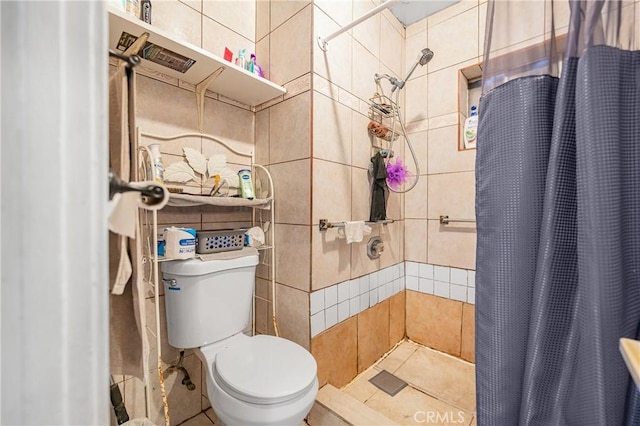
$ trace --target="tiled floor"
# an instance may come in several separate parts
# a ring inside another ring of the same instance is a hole
[[[342,389],[346,393],[400,425],[452,425],[475,426],[475,368],[473,364],[409,341],[405,341]],[[367,381],[381,370],[387,370],[409,384],[393,398]],[[206,412],[198,415],[182,423],[181,426],[211,426],[218,420],[210,407]]]
[[[475,368],[473,364],[406,340],[400,344],[389,354],[346,386],[343,391],[400,425],[428,424],[433,425],[476,425],[475,414]],[[409,384],[393,398],[367,381],[383,369],[397,376]]]

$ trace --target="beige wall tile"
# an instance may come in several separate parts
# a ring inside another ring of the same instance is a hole
[[[467,269],[475,270],[476,266],[475,262],[476,252],[476,235],[475,224],[462,224],[440,225],[438,220],[429,220],[428,229],[428,263],[445,266],[450,266]]]
[[[260,40],[256,43],[255,51],[256,57],[256,63],[260,66],[264,76],[266,79],[270,79],[270,36],[266,36]]]
[[[353,37],[365,47],[370,52],[376,57],[378,57],[380,53],[380,14],[376,14],[353,28]],[[353,16],[358,17],[362,16],[376,6],[376,4],[370,0],[353,0]]]
[[[312,228],[312,245],[311,249],[313,254],[311,270],[312,274],[312,290],[317,290],[349,279],[351,270],[350,259],[351,247],[346,242],[344,238],[338,236],[337,229],[330,229],[321,233],[315,225]],[[329,218],[329,220],[342,220]]]
[[[310,171],[311,167],[309,159],[295,161],[275,164],[270,167],[270,171],[273,179],[275,191],[275,219],[277,223],[285,223],[292,224],[309,225],[310,215]]]
[[[430,48],[434,51],[435,55],[428,65],[430,73],[431,72],[476,58],[478,54],[478,8],[474,7],[441,23],[429,27],[428,32],[428,37]]]
[[[427,25],[429,28],[439,24],[468,10],[478,5],[478,0],[463,0],[438,12],[431,15],[427,18]]]
[[[403,52],[404,48],[403,43],[403,37],[390,22],[391,21],[382,17],[381,22],[380,31],[381,35],[380,40],[380,58],[383,64],[390,68],[394,74],[403,78],[402,74],[403,56]]]
[[[387,19],[394,29],[401,35],[404,40],[405,36],[405,30],[404,26],[393,14],[389,9],[385,9],[379,14],[381,14],[383,18]]]
[[[311,6],[307,6],[271,33],[270,56],[270,80],[281,85],[307,73],[311,70],[311,59],[310,54],[311,50]],[[273,13],[273,5],[282,3],[281,1],[272,2],[272,11]],[[272,12],[272,24],[274,16]]]
[[[409,140],[413,148],[416,155],[421,175],[426,175],[428,172],[428,131],[420,131],[422,132],[410,133],[409,136]],[[405,153],[406,163],[413,167],[413,160],[408,149],[405,149]]]
[[[255,41],[256,31],[256,0],[250,0],[230,1],[226,0],[203,0],[203,14],[216,21],[222,24],[251,41]]]
[[[407,337],[414,341],[455,356],[460,356],[461,342],[462,302],[456,301],[418,292],[406,290],[406,317]]]
[[[407,75],[411,68],[417,61],[421,55],[421,51],[429,46],[427,37],[426,24],[424,30],[407,37],[405,43],[405,55],[404,66],[402,72],[403,78]],[[413,79],[427,74],[428,67],[426,65],[422,66],[418,65],[411,77]],[[426,20],[422,20],[421,22],[426,22]]]
[[[202,12],[202,4],[203,0],[178,0],[181,2],[191,7],[196,10],[200,13]]]
[[[416,185],[413,189],[405,194],[405,218],[416,219],[426,218],[428,197],[428,179],[426,175],[421,176]]]
[[[256,0],[256,17],[255,40],[257,41],[261,40],[265,36],[270,33],[271,0]]]
[[[405,320],[406,314],[405,290],[389,298],[389,345],[391,347],[405,338],[406,322]]]
[[[405,260],[410,261],[426,263],[427,261],[427,233],[428,225],[426,219],[405,219]]]
[[[333,20],[341,26],[343,26],[350,23],[353,19],[352,12],[352,0],[341,0],[337,1],[333,0],[314,0],[314,4]]]
[[[261,334],[268,334],[268,322],[272,319],[268,317],[268,308],[269,302],[259,298],[255,298],[255,327],[256,333]]]
[[[313,164],[313,207],[312,224],[318,224],[320,219],[324,218],[330,221],[342,221],[351,220],[351,167],[326,161],[319,160],[315,160]]]
[[[255,115],[255,160],[257,164],[266,165],[270,165],[270,142],[269,133],[270,109],[266,109],[258,112]]]
[[[369,240],[375,236],[379,236],[379,226],[375,224],[372,228],[372,233],[364,238],[361,243],[355,243],[351,244],[351,274],[350,278],[355,278],[377,271],[380,267],[380,259],[370,259],[367,254],[367,245]],[[368,220],[369,216],[368,213],[364,218]]]
[[[198,119],[195,98],[191,92],[161,82],[144,76],[137,76],[136,118],[138,126],[145,132],[166,135],[197,131],[198,126]],[[171,104],[171,109],[165,106]]]
[[[428,176],[428,194],[429,198],[428,213],[428,219],[439,219],[439,215],[447,215],[451,217],[462,218],[475,218],[475,176],[474,172],[461,172],[459,173],[448,173]]]
[[[457,126],[459,121],[458,116],[460,115],[456,112],[450,113],[435,117],[430,117],[428,121],[428,129],[433,129],[455,125]]]
[[[245,110],[213,99],[205,98],[204,132],[221,137],[231,141],[234,148],[245,152],[249,152],[253,151],[255,134],[254,129],[254,114],[250,111]],[[212,143],[203,142],[203,154],[208,150],[216,145]],[[228,161],[232,156],[228,155]]]
[[[162,29],[178,39],[192,44],[201,48],[201,37],[202,33],[201,16],[197,11],[186,5],[176,0],[168,0],[153,3],[153,26]]]
[[[398,263],[404,259],[404,248],[403,244],[404,226],[404,221],[398,221],[385,225],[373,225],[379,227],[380,235],[384,243],[384,251],[380,258],[380,267],[384,268]]]
[[[309,261],[310,257],[309,226],[278,224],[275,229],[276,249],[276,280],[280,283],[303,290],[308,291],[309,287],[310,266]]]
[[[202,48],[220,57],[224,56],[225,47],[229,48],[233,53],[233,62],[236,59],[240,49],[246,49],[247,55],[255,51],[255,42],[233,31],[220,22],[215,21],[207,16],[202,15],[203,36],[202,37]]]
[[[428,117],[428,79],[426,75],[422,75],[409,81],[405,87],[405,94],[406,98],[405,103],[406,107],[404,113],[405,122],[412,122],[427,119]]]
[[[427,30],[427,19],[425,18],[418,21],[406,27],[406,37],[407,39],[414,36],[419,33]]]
[[[280,336],[295,342],[309,350],[310,345],[309,306],[309,293],[280,284],[276,284],[276,315]]]
[[[458,107],[457,103],[458,97],[458,66],[442,69],[428,74],[428,90],[427,109],[429,118],[435,117],[456,112]]]
[[[311,89],[311,73],[308,73],[284,85],[287,92],[285,95],[285,100],[307,91]]]
[[[385,353],[390,349],[389,340],[389,301],[388,299],[358,314],[358,373],[363,371],[372,365]]]
[[[352,90],[353,94],[363,100],[368,101],[377,90],[373,75],[379,72],[379,60],[357,41],[353,43],[352,72]]]
[[[351,163],[351,110],[338,102],[332,100],[321,94],[314,92],[313,119],[313,157],[349,165]]]
[[[488,6],[488,2],[482,2],[479,6],[478,21],[478,31],[479,35],[478,38],[479,42],[478,45],[478,52],[479,62],[483,61],[484,50],[486,29],[486,18]]]
[[[355,111],[352,111],[352,148],[351,165],[367,170],[371,162],[371,158],[374,154],[374,150],[372,148],[372,136],[369,135],[367,128],[369,122],[369,118]]]
[[[475,171],[475,156],[476,150],[470,150],[458,151],[458,125],[429,130],[429,141],[428,146],[429,150],[428,173],[433,174],[468,171]]]
[[[437,395],[443,400],[470,413],[475,412],[475,368],[472,364],[435,350],[423,347],[416,350],[409,358],[395,373],[399,377],[418,389],[432,395]],[[424,374],[426,370],[430,374]]]
[[[461,357],[467,361],[475,363],[475,306],[467,303],[463,303],[462,325],[461,346]]]
[[[327,51],[323,51],[315,41],[313,44],[314,60],[313,67],[314,72],[319,74],[347,91],[351,91],[352,65],[352,48],[353,40],[349,34],[343,34],[330,41]],[[315,34],[319,36],[329,35],[340,27],[320,9],[315,6],[314,13],[314,28]]]
[[[315,73],[313,75],[313,87],[315,92],[321,93],[334,100],[339,101],[340,88],[325,78]]]
[[[270,158],[271,164],[310,157],[311,117],[311,101],[310,92],[306,92],[271,107],[270,112],[270,122],[269,126],[270,136]]]
[[[545,13],[544,9],[539,2],[520,2],[517,8],[513,8],[508,11],[514,13],[511,15],[495,16],[499,19],[518,19],[519,25],[513,25],[509,26],[507,32],[504,30],[499,33],[494,32],[491,47],[492,51],[523,43],[536,38],[545,32]],[[520,17],[524,16],[527,19],[519,19],[514,16]]]
[[[311,345],[311,351],[318,365],[318,376],[320,388],[329,382],[336,387],[340,388],[350,382],[357,374],[357,365],[358,357],[357,353],[358,337],[358,321],[357,317],[352,317],[346,320],[313,338]]]
[[[312,2],[309,0],[270,0],[271,16],[271,31],[273,31],[301,10]]]

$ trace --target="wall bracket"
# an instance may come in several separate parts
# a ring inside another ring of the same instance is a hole
[[[196,85],[195,91],[196,91],[197,104],[199,121],[199,130],[202,134],[204,131],[204,101],[205,93],[208,87],[208,86],[227,68],[223,66],[219,68],[206,78]]]

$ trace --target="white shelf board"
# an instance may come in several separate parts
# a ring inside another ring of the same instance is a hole
[[[184,73],[172,69],[144,59],[140,65],[155,71],[195,85],[201,82],[219,68],[224,67],[224,71],[209,85],[208,90],[217,93],[246,105],[256,106],[285,93],[286,89],[270,81],[255,75],[223,59],[187,42],[177,40],[169,34],[115,8],[109,6],[109,48],[116,51],[122,33],[126,32],[137,37],[144,32],[149,32],[149,42],[194,60],[194,64]]]

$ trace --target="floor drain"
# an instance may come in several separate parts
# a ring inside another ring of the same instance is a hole
[[[372,384],[391,396],[395,396],[399,392],[408,384],[403,380],[383,369],[382,371],[370,379],[369,380]]]

